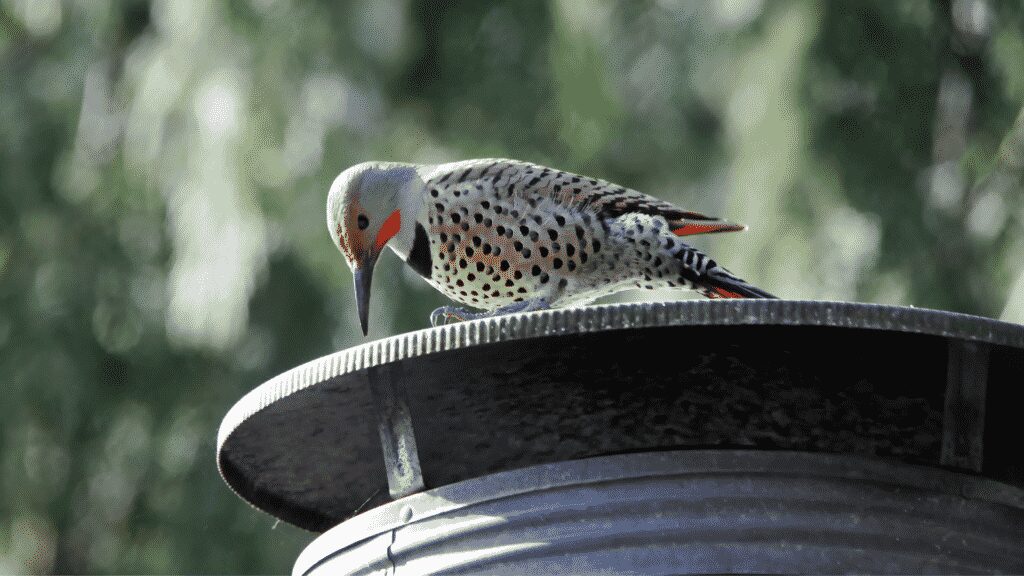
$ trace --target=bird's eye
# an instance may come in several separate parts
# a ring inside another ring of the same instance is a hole
[[[360,230],[364,230],[368,227],[369,223],[368,218],[363,214],[359,214],[357,218],[357,225]]]

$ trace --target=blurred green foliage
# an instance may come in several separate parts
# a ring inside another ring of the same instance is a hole
[[[612,180],[697,209],[752,225],[748,233],[699,241],[732,270],[784,297],[900,302],[1024,321],[1024,208],[1020,179],[1024,158],[1024,4],[983,0],[834,2],[732,0],[633,2],[490,2],[233,0],[229,2],[112,0],[0,0],[0,492],[0,572],[285,572],[311,536],[249,508],[223,485],[214,466],[214,437],[222,415],[243,393],[273,375],[309,359],[359,342],[349,274],[325,232],[324,201],[329,182],[345,167],[370,158],[430,162],[492,156],[521,158]],[[376,273],[374,335],[421,328],[442,299],[390,257]]]

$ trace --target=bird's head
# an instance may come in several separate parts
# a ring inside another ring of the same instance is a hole
[[[327,205],[327,224],[334,243],[342,253],[353,273],[358,313],[363,334],[367,335],[369,300],[374,266],[384,247],[395,238],[411,238],[411,234],[402,234],[403,230],[413,227],[416,214],[402,213],[410,211],[408,199],[415,185],[421,182],[414,165],[388,162],[366,162],[346,169],[334,181],[330,190]]]

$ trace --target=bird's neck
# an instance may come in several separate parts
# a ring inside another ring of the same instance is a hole
[[[421,194],[413,190],[404,190],[400,196],[401,200],[399,208],[401,215],[401,225],[399,231],[389,245],[396,254],[404,260],[408,260],[416,241],[416,228],[418,222],[425,226],[426,214],[426,208]]]

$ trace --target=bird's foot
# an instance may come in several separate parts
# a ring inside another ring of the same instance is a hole
[[[431,326],[435,327],[447,324],[452,318],[456,321],[462,321],[474,318],[478,314],[464,309],[452,306],[444,306],[436,309],[430,314],[430,320]]]
[[[448,324],[449,320],[462,321],[490,318],[515,313],[542,310],[550,308],[550,304],[546,298],[540,298],[513,303],[503,306],[489,312],[472,312],[462,308],[451,306],[446,306],[435,309],[430,315],[431,326],[435,327]]]
[[[546,298],[537,298],[535,299],[515,302],[499,308],[490,313],[489,316],[498,316],[520,312],[525,312],[543,310],[550,308],[550,304]]]

